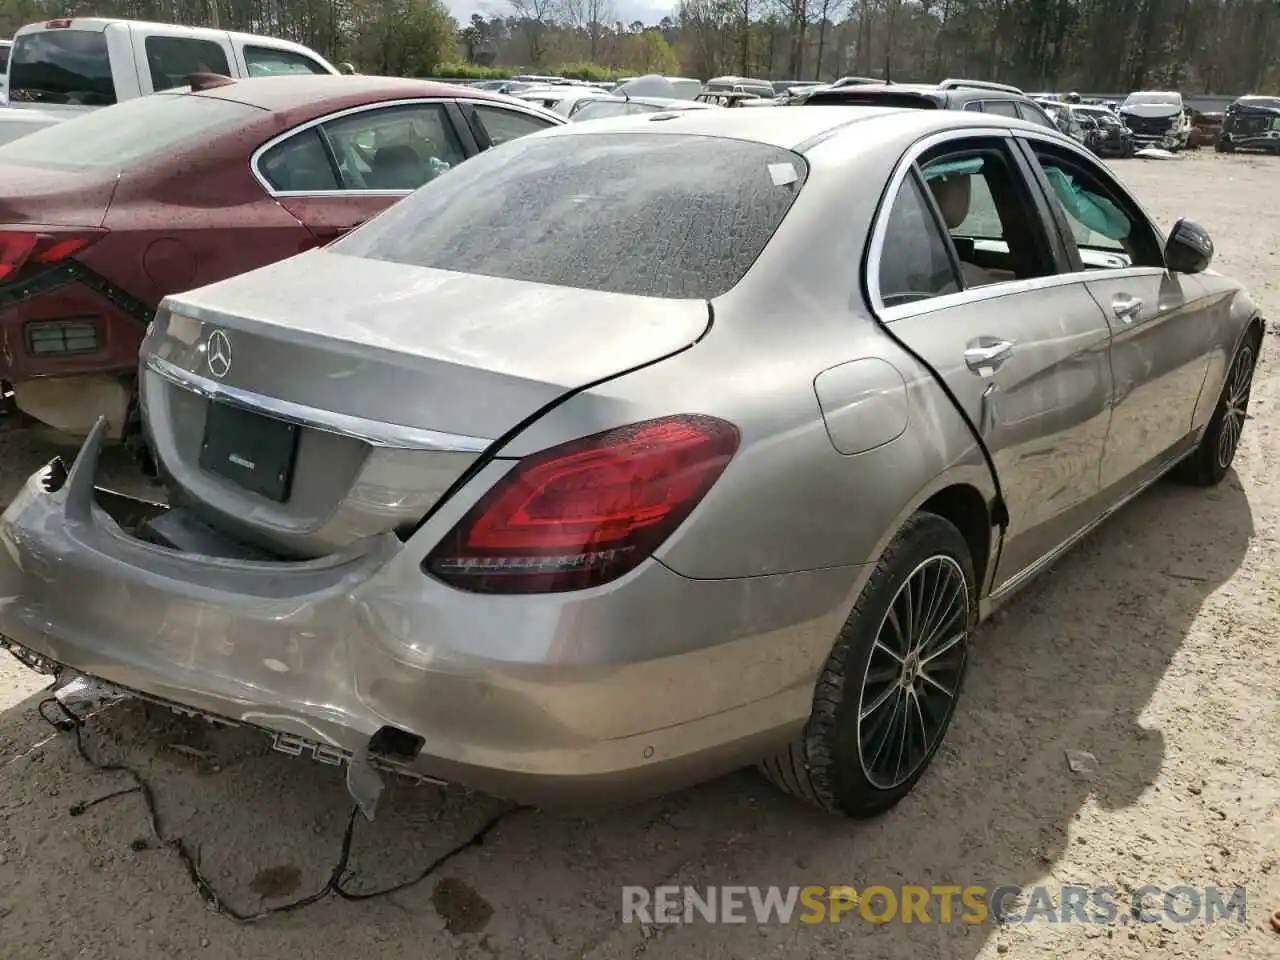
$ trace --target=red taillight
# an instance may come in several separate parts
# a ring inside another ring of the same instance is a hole
[[[635,568],[671,534],[703,498],[738,449],[739,433],[732,424],[707,416],[681,415],[638,423],[570,442],[524,459],[468,512],[423,563],[430,573],[454,587],[478,593],[541,593],[581,589],[606,583]]]
[[[97,240],[106,231],[64,231],[8,230],[0,229],[0,283],[13,280],[24,265],[29,263],[48,265],[60,262],[79,252]]]

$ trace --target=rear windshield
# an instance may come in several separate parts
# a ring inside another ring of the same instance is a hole
[[[779,147],[746,141],[676,134],[596,133],[523,138],[486,152],[440,176],[328,249],[347,255],[502,278],[653,297],[713,299],[732,288],[760,254],[784,218],[803,183],[808,168],[800,156]]]
[[[1181,104],[1180,95],[1176,93],[1154,92],[1147,93],[1131,93],[1124,102],[1124,106],[1147,105],[1162,105],[1177,106]]]
[[[652,105],[619,99],[615,100],[597,100],[589,103],[572,114],[573,120],[578,121],[615,117],[655,112],[661,108]]]
[[[185,141],[252,118],[263,111],[258,108],[239,103],[193,95],[159,93],[131,100],[105,109],[89,112],[23,136],[0,147],[0,162],[12,162],[72,170],[123,168],[135,161],[173,150]]]
[[[98,31],[67,29],[53,29],[21,35],[15,39],[10,55],[9,96],[11,101],[93,106],[105,106],[117,103],[105,33]]]

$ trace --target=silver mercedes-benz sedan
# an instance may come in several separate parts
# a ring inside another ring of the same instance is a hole
[[[0,521],[0,637],[24,661],[217,720],[262,728],[282,750],[384,766],[537,803],[648,795],[757,762],[778,786],[829,811],[865,817],[894,805],[926,770],[955,711],[973,627],[1110,513],[1163,475],[1212,486],[1229,471],[1244,421],[1264,320],[1241,285],[1208,269],[1214,245],[1190,219],[1163,235],[1108,168],[1072,141],[1040,126],[963,112],[820,107],[667,113],[565,126],[513,141],[443,175],[332,246],[164,301],[141,350],[142,390],[148,433],[170,495],[167,509],[94,489],[99,429],[69,471],[56,461],[33,476]]]

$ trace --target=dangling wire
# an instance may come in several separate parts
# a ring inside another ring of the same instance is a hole
[[[337,860],[326,882],[315,892],[289,902],[253,911],[242,911],[229,904],[200,870],[198,857],[183,838],[166,836],[152,788],[146,779],[132,767],[122,764],[99,761],[86,750],[82,735],[84,721],[54,696],[38,703],[38,711],[42,719],[59,731],[70,733],[76,752],[87,765],[101,773],[123,773],[131,779],[133,786],[108,793],[93,800],[73,805],[69,810],[70,816],[80,816],[99,804],[133,794],[141,795],[148,814],[152,833],[160,845],[170,850],[177,856],[202,899],[217,912],[240,924],[252,924],[278,914],[291,913],[321,901],[331,894],[348,901],[362,901],[385,897],[421,884],[446,864],[470,848],[482,845],[490,833],[515,813],[532,809],[522,805],[511,806],[494,815],[466,840],[452,847],[432,861],[417,875],[388,887],[365,891],[349,889],[345,886],[359,808],[353,805],[348,815]],[[61,717],[51,717],[46,710],[51,706],[60,711]]]

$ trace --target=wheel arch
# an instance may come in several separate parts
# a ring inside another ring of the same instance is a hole
[[[940,474],[916,493],[886,528],[873,554],[866,559],[870,563],[876,563],[909,519],[917,513],[926,512],[940,516],[957,528],[969,547],[973,561],[980,608],[985,613],[985,602],[997,562],[1004,529],[1008,522],[1000,496],[981,453],[975,449],[971,460],[953,466]]]

